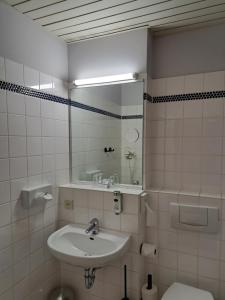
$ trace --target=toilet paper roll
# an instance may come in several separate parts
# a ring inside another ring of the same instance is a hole
[[[157,287],[154,285],[153,285],[151,290],[148,290],[147,288],[147,284],[145,284],[142,288],[142,300],[157,300],[158,296],[158,294]]]
[[[151,258],[153,258],[157,256],[157,249],[156,245],[151,244],[147,243],[143,243],[141,246],[140,250],[140,254],[143,256]]]

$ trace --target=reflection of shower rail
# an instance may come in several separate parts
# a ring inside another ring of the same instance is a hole
[[[130,183],[133,184],[139,184],[138,180],[137,183],[136,181],[135,183],[134,178],[136,163],[136,157],[137,157],[136,153],[128,150],[128,152],[124,154],[126,159],[128,160],[130,175]],[[133,159],[133,167],[131,166],[131,162]]]

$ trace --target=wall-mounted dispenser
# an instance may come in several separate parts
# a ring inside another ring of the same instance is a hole
[[[22,206],[27,209],[31,208],[32,207],[37,203],[45,204],[47,201],[51,201],[53,199],[52,190],[52,186],[48,184],[46,185],[37,186],[29,188],[24,188],[22,191],[21,200],[22,198]]]
[[[120,191],[114,191],[114,196],[113,200],[114,204],[113,209],[115,214],[118,215],[122,212],[122,195]]]
[[[170,203],[170,207],[171,221],[172,227],[183,230],[188,230],[209,233],[218,233],[220,225],[219,212],[219,208],[217,207],[199,206],[182,204],[174,203]]]

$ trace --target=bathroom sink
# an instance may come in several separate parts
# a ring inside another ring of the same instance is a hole
[[[85,233],[85,227],[77,224],[69,224],[50,235],[47,242],[49,248],[53,255],[58,259],[67,263],[86,268],[93,268],[102,267],[108,264],[112,261],[120,257],[128,250],[129,244],[130,236],[125,234],[119,233],[115,233],[111,231],[101,229],[97,235],[93,235]]]

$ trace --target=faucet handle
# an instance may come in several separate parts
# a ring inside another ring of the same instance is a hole
[[[94,226],[92,233],[95,234],[97,234],[99,231],[99,226],[100,228],[99,221],[97,218],[93,218],[91,221],[91,222]]]

